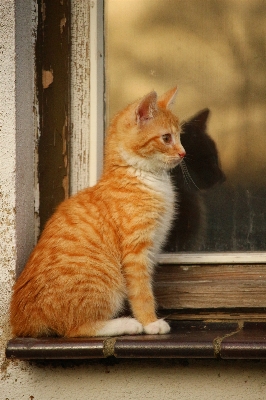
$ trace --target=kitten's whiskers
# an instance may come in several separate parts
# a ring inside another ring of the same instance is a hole
[[[190,190],[191,187],[190,182],[192,182],[195,188],[196,187],[199,191],[200,189],[196,184],[190,174],[187,167],[184,159],[183,159],[180,164],[180,165],[182,172],[185,184],[187,185]]]

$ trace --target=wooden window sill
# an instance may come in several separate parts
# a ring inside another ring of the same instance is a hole
[[[245,322],[242,318],[238,320],[216,321],[192,320],[170,320],[172,329],[170,334],[164,335],[146,335],[97,338],[74,338],[70,339],[62,338],[16,338],[9,341],[6,351],[7,358],[26,360],[73,359],[99,359],[113,356],[117,358],[208,358],[235,359],[266,359],[266,322]]]

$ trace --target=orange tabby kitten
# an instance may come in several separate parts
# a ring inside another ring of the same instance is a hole
[[[94,187],[85,189],[61,204],[46,225],[38,243],[32,253],[25,268],[15,284],[11,305],[11,323],[14,335],[34,337],[52,335],[69,337],[88,336],[108,336],[145,333],[150,334],[163,334],[169,332],[170,328],[166,321],[156,318],[154,297],[152,291],[152,274],[157,255],[163,245],[173,217],[175,196],[168,173],[169,170],[179,164],[185,155],[185,151],[180,142],[180,131],[178,119],[171,112],[169,108],[176,94],[176,87],[158,99],[154,91],[132,104],[115,116],[110,126],[106,141],[104,171],[100,180]],[[128,298],[134,318],[114,318],[121,312],[125,298]]]

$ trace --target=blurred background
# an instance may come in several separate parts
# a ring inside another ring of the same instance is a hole
[[[114,114],[130,103],[154,89],[160,94],[178,84],[179,90],[174,112],[182,122],[206,107],[210,109],[210,115],[207,122],[207,131],[216,144],[220,160],[220,166],[226,177],[225,181],[206,190],[201,190],[196,194],[200,199],[204,216],[204,229],[201,230],[202,240],[195,240],[196,245],[182,250],[189,251],[266,251],[266,2],[261,0],[105,0],[107,124]],[[180,250],[177,246],[171,245],[166,251],[175,251]]]

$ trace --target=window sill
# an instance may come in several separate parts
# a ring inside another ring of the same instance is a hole
[[[171,321],[172,333],[165,335],[154,335],[124,336],[112,338],[74,338],[70,339],[62,338],[16,338],[9,341],[6,351],[7,358],[26,360],[71,359],[97,359],[113,356],[117,358],[210,358],[233,359],[266,359],[266,322],[221,321],[217,322],[195,321]]]

